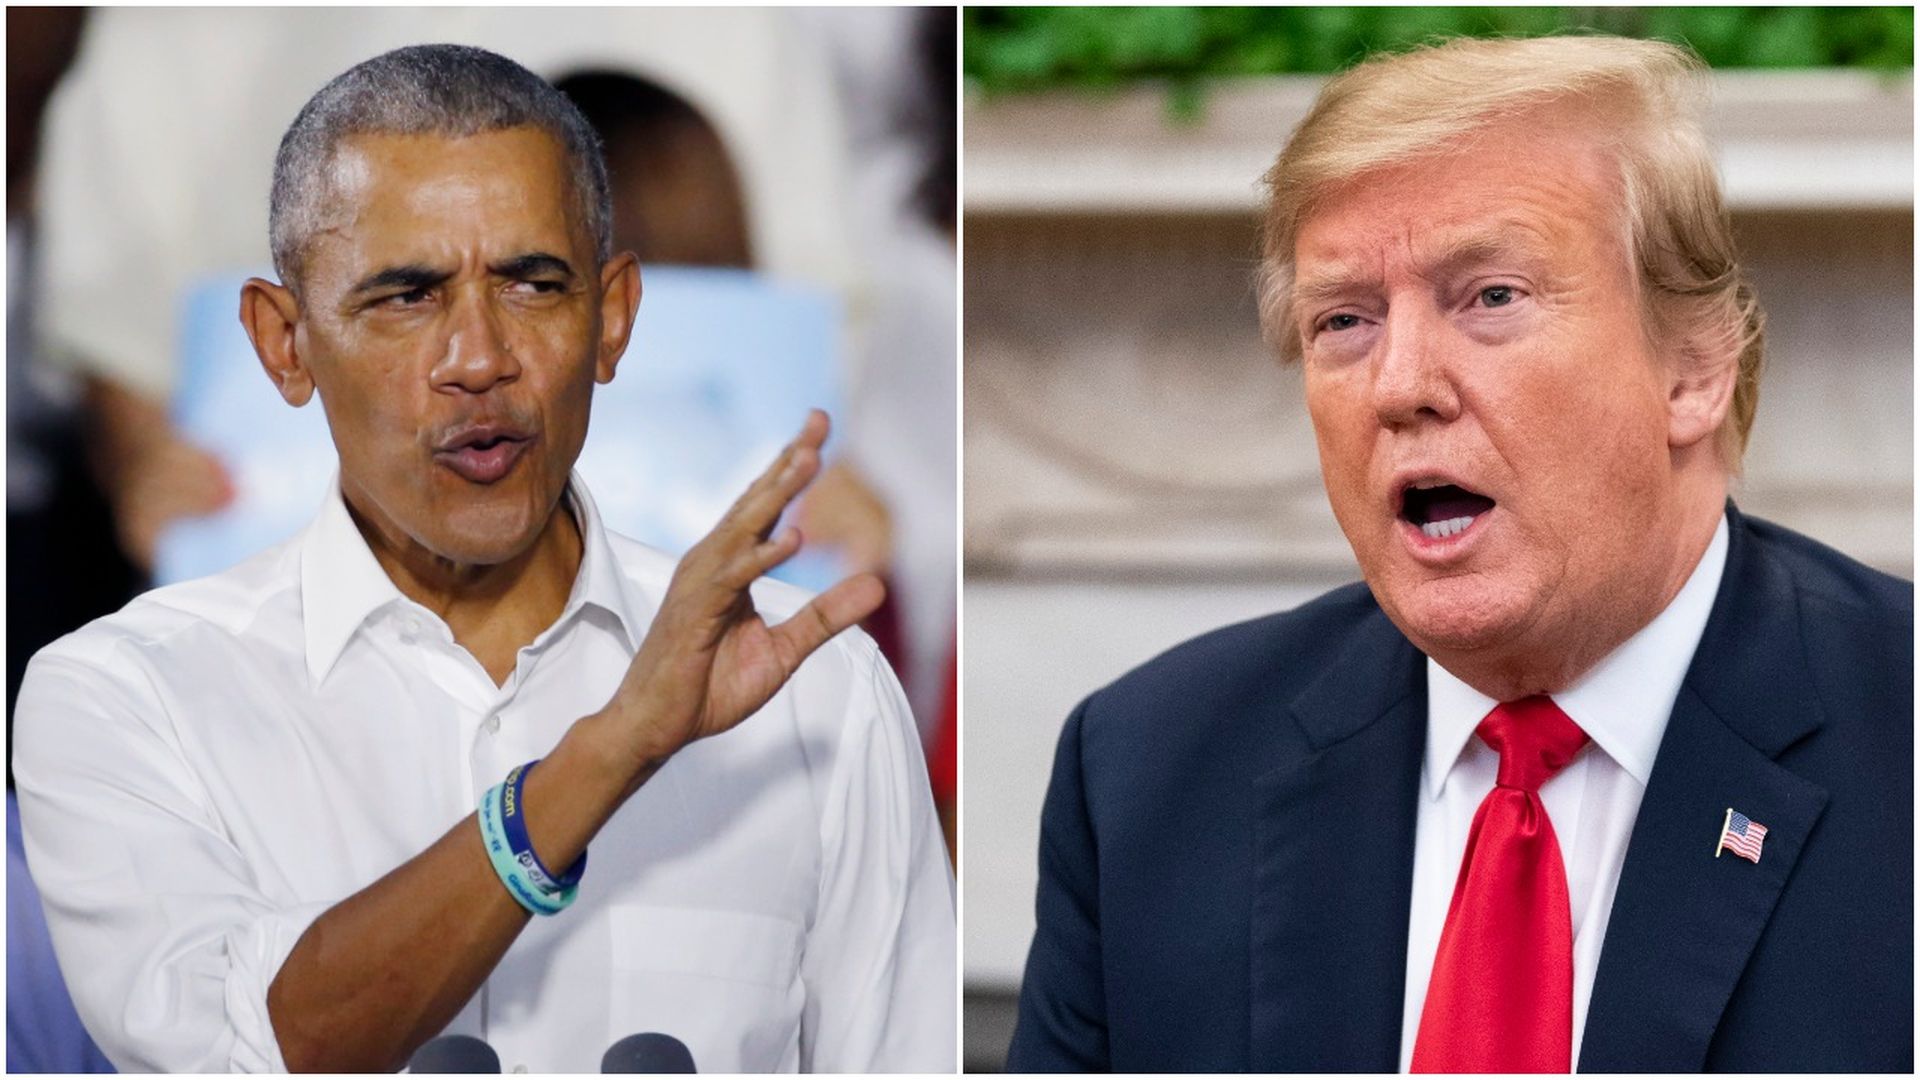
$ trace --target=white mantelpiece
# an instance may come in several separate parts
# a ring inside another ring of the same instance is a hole
[[[1261,195],[1258,180],[1325,80],[1315,75],[1217,81],[1205,91],[1196,123],[1169,122],[1166,90],[1142,85],[1110,94],[1067,92],[969,101],[966,113],[966,208],[969,214],[1231,213],[1256,211]],[[1911,208],[1913,196],[1913,86],[1910,74],[1894,76],[1850,71],[1816,70],[1797,72],[1733,72],[1714,75],[1711,136],[1721,150],[1727,196],[1735,210]]]

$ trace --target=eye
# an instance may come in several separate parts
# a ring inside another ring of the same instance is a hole
[[[1483,306],[1490,308],[1504,307],[1512,303],[1517,297],[1517,290],[1511,286],[1501,285],[1495,285],[1482,288],[1478,294],[1478,298]]]
[[[566,291],[566,284],[560,281],[544,280],[522,280],[514,283],[513,288],[519,291],[530,291],[537,294],[558,294]]]
[[[383,297],[376,302],[377,306],[398,308],[415,306],[427,302],[431,297],[431,290],[423,286]]]
[[[1336,332],[1351,329],[1359,324],[1360,318],[1356,315],[1345,313],[1337,313],[1322,320],[1318,328],[1322,332]]]

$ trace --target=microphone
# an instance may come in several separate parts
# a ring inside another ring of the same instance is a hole
[[[689,1047],[675,1037],[658,1032],[647,1032],[628,1036],[613,1044],[602,1057],[601,1073],[697,1073]]]
[[[482,1040],[472,1036],[456,1034],[436,1037],[423,1044],[410,1058],[407,1069],[414,1074],[452,1074],[501,1073],[501,1063],[497,1052]]]

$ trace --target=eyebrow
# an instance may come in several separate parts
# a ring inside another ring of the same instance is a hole
[[[407,290],[431,288],[449,279],[453,274],[449,271],[438,270],[421,264],[408,264],[381,269],[356,283],[348,292],[349,296],[390,288],[402,288]]]
[[[1443,278],[1465,267],[1488,262],[1518,260],[1537,264],[1547,258],[1548,250],[1543,239],[1532,230],[1509,226],[1496,234],[1477,234],[1450,243],[1425,270],[1425,276]]]
[[[1456,240],[1446,245],[1438,256],[1421,264],[1421,276],[1443,280],[1468,266],[1505,259],[1519,259],[1538,264],[1547,256],[1541,239],[1531,229],[1507,226],[1493,233],[1480,233]],[[1357,289],[1378,286],[1378,272],[1341,267],[1294,283],[1291,298],[1295,316],[1299,316],[1306,306],[1341,297]]]
[[[488,270],[494,275],[515,280],[525,280],[542,275],[559,275],[570,281],[577,275],[567,261],[557,256],[542,252],[534,252],[520,255],[489,265]]]
[[[348,295],[353,296],[384,289],[399,289],[408,290],[433,288],[454,277],[454,272],[416,263],[384,268],[362,279],[349,290]],[[488,265],[489,274],[514,280],[526,280],[543,275],[558,275],[570,281],[576,276],[570,264],[560,257],[544,252],[533,252],[516,256]]]

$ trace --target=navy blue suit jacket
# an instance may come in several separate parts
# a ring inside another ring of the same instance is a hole
[[[1043,814],[1037,918],[1008,1065],[1012,1071],[1396,1071],[1399,1060],[1417,793],[1427,718],[1423,657],[1355,584],[1287,613],[1219,630],[1176,648],[1086,699],[1064,727]],[[1579,1067],[1584,1071],[1913,1071],[1913,585],[1876,572],[1798,534],[1740,515],[1729,506],[1730,546],[1719,594],[1666,729],[1629,844],[1593,986]],[[1729,805],[1769,828],[1761,861],[1714,857],[1714,843]]]

